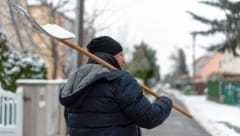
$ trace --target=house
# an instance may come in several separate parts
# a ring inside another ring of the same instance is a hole
[[[208,55],[203,56],[199,58],[194,62],[195,68],[195,75],[193,79],[193,83],[194,83],[196,91],[200,94],[204,93],[204,88],[206,87],[206,83],[209,76],[214,73],[220,73],[221,71],[220,64],[220,60],[223,54],[221,51],[217,51],[213,53]]]
[[[199,58],[194,62],[195,68],[195,73],[194,82],[206,82],[209,75],[213,74],[214,73],[219,73],[223,72],[221,70],[220,61],[223,55],[224,54],[220,51],[217,51],[212,54],[203,56]]]
[[[203,78],[204,76],[203,72],[202,71],[203,68],[211,57],[212,56],[206,55],[205,55],[201,57],[194,61],[196,62],[194,62],[195,68],[195,73],[194,82],[205,82]]]
[[[240,57],[238,56],[234,56],[232,52],[226,49],[225,49],[222,56],[220,60],[220,63],[221,73],[234,74],[240,74]],[[240,49],[238,48],[236,48],[236,52],[240,52]]]
[[[202,68],[201,71],[202,81],[207,81],[208,76],[214,73],[220,73],[221,71],[220,64],[220,60],[223,54],[221,51],[218,51],[214,52]]]

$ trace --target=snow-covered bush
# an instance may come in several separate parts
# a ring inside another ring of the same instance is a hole
[[[7,47],[7,42],[6,37],[4,34],[0,33],[0,84],[2,88],[8,90],[15,91],[17,87],[16,82],[16,80],[21,79],[46,79],[47,71],[47,69],[44,62],[38,55],[29,53],[27,52],[22,53],[22,54],[9,51]]]

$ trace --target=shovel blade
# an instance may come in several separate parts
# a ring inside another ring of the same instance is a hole
[[[40,32],[48,35],[54,38],[59,39],[63,39],[63,40],[67,39],[71,39],[75,37],[76,36],[72,33],[59,26],[55,24],[51,24],[39,25],[30,15],[23,7],[18,4],[16,0],[8,0],[9,3],[11,7],[17,11],[18,12],[23,14],[28,21],[33,27],[35,29]]]
[[[74,34],[70,32],[55,24],[46,24],[44,25],[40,25],[40,26],[45,32],[47,34],[55,38],[60,39],[71,39],[75,37],[75,36]]]

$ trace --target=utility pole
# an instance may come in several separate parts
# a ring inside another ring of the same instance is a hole
[[[196,88],[195,87],[195,81],[196,71],[195,56],[195,49],[196,35],[195,33],[192,33],[192,62],[193,60],[192,69],[192,74],[193,72],[192,77],[192,86],[194,92]]]
[[[76,36],[77,41],[76,41],[78,46],[82,47],[83,49],[84,44],[83,46],[84,42],[84,0],[77,0],[77,18],[76,16],[77,24],[77,29],[76,33],[77,37]],[[77,55],[77,67],[79,67],[83,65],[83,54],[82,56],[79,52]]]

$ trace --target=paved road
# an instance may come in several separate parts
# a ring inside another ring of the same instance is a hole
[[[211,136],[199,125],[200,124],[193,119],[190,119],[184,116],[180,113],[174,109],[173,109],[171,113],[169,118],[161,125],[155,128],[150,130],[144,129],[140,130],[142,131],[142,136]],[[174,103],[184,108],[184,107],[181,102],[175,99],[171,96],[172,100],[173,98]]]

